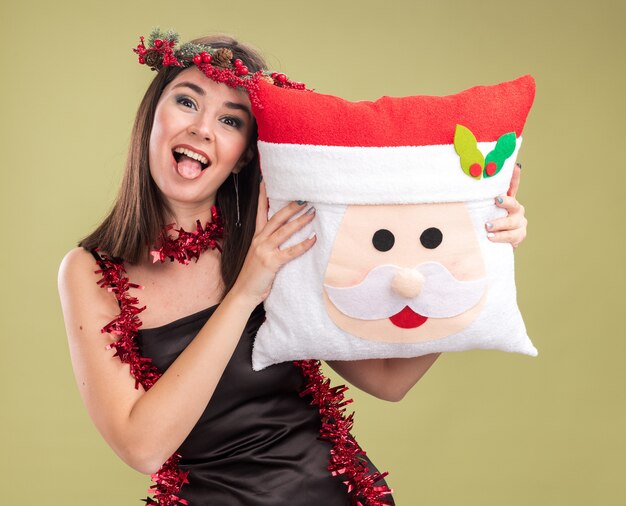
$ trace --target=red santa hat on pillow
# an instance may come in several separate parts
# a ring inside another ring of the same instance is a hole
[[[407,204],[437,202],[464,202],[494,197],[507,191],[526,118],[534,100],[535,82],[529,74],[515,80],[491,86],[478,86],[450,96],[383,97],[376,101],[350,102],[338,97],[308,91],[283,89],[261,82],[258,94],[261,107],[253,108],[259,131],[259,152],[269,197],[280,201],[305,200],[311,202],[343,204]]]

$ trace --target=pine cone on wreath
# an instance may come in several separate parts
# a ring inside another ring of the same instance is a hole
[[[213,56],[213,64],[220,67],[227,68],[231,67],[231,63],[233,56],[232,50],[225,48],[218,48],[215,52]]]
[[[158,71],[162,68],[163,64],[163,55],[156,51],[149,51],[145,56],[145,63],[151,68]]]

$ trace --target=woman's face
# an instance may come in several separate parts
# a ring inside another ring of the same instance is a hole
[[[194,67],[183,71],[165,88],[158,102],[150,138],[149,155],[150,172],[159,189],[170,204],[189,205],[214,205],[217,190],[232,172],[238,172],[247,160],[248,148],[254,121],[248,96],[243,92],[215,82],[208,78],[198,69]]]

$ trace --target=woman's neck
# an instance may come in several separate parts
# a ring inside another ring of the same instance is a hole
[[[196,224],[199,219],[202,226],[213,221],[212,212],[212,208],[214,205],[214,199],[211,202],[199,204],[170,204],[170,208],[171,212],[166,220],[167,224],[174,224],[174,228],[178,229],[182,228],[186,231],[191,231],[196,229]]]

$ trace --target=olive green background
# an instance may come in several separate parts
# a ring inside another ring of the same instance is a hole
[[[57,268],[63,255],[104,216],[116,193],[135,110],[152,74],[138,64],[130,49],[154,26],[178,29],[183,41],[209,32],[226,31],[263,49],[273,67],[321,91],[353,99],[374,99],[381,95],[449,94],[477,84],[493,84],[530,72],[537,80],[537,97],[526,126],[520,158],[524,166],[519,198],[530,222],[527,241],[516,251],[519,300],[530,334],[541,355],[537,358],[487,351],[445,355],[401,403],[384,403],[354,390],[358,439],[381,469],[388,470],[399,506],[626,505],[626,445],[624,293],[625,172],[626,4],[622,1],[404,1],[176,1],[41,2],[25,1],[1,3],[0,155],[1,159],[0,208],[3,221],[0,374],[0,463],[1,503],[19,505],[133,505],[144,496],[150,480],[127,467],[109,449],[90,422],[74,384],[56,287]]]

